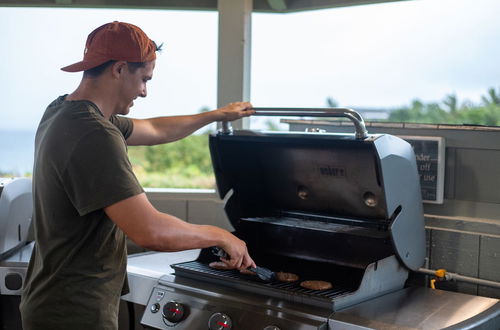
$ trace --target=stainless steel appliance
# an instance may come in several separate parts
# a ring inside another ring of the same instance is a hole
[[[32,187],[31,180],[27,178],[0,178],[0,328],[16,330],[21,328],[20,319],[20,315],[18,307],[21,293],[27,269],[27,264],[33,247],[33,243],[27,244],[28,231],[31,223],[33,206],[32,197]]]
[[[19,267],[17,264],[9,263],[10,260],[15,258],[14,254],[25,247],[29,228],[31,222],[33,209],[31,180],[27,178],[0,178],[0,293],[3,295],[15,295],[20,294],[22,285],[26,271],[25,267]]]
[[[269,133],[246,131],[232,131],[226,127],[225,132],[210,136],[210,149],[219,195],[226,200],[225,210],[238,236],[246,241],[250,252],[258,265],[277,271],[291,272],[299,275],[300,280],[290,283],[261,281],[256,276],[244,275],[235,270],[214,270],[207,265],[216,258],[207,250],[203,250],[196,260],[174,264],[175,276],[163,276],[153,290],[141,322],[148,327],[163,329],[337,329],[354,327],[355,320],[351,323],[335,318],[336,313],[380,297],[402,292],[410,270],[416,270],[423,264],[425,253],[425,234],[419,182],[413,150],[405,141],[390,135],[368,135],[361,117],[350,109],[287,109],[285,114],[346,117],[352,120],[356,129],[356,134],[327,134],[314,132],[294,133]],[[331,282],[333,287],[327,290],[304,289],[300,284],[303,280],[319,280]],[[258,109],[257,115],[283,115],[282,109]],[[489,305],[477,313],[487,310],[497,313],[500,305],[493,298]],[[426,304],[425,298],[412,305]],[[466,319],[458,317],[456,324]]]
[[[0,259],[25,244],[29,227],[31,222],[33,208],[31,179],[25,178],[0,178]]]

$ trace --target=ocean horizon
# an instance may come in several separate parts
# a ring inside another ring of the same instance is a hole
[[[0,176],[7,174],[17,176],[24,176],[25,174],[32,173],[34,154],[34,141],[36,130],[30,130],[0,129]]]

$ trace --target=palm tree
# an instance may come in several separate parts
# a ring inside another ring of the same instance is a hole
[[[454,94],[448,94],[450,95],[446,95],[445,100],[444,98],[443,102],[448,108],[451,113],[456,113],[458,109],[458,100],[456,95]]]
[[[488,95],[486,96],[482,96],[481,98],[483,102],[486,106],[491,105],[500,105],[500,93],[499,93],[495,90],[496,89],[492,87],[488,89]]]
[[[328,107],[333,108],[339,107],[338,106],[338,102],[334,99],[331,97],[327,97],[326,102]]]

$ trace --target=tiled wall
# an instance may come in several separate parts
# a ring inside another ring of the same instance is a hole
[[[465,219],[449,219],[447,225],[443,228],[445,220],[441,218],[437,221],[432,216],[426,218],[427,246],[428,267],[432,269],[445,269],[450,272],[481,279],[500,282],[500,224],[493,224],[484,225],[479,221],[472,221]],[[444,289],[477,295],[500,298],[500,289],[457,281],[438,283],[437,287]]]

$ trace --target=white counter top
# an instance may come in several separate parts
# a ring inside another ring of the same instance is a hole
[[[27,267],[34,247],[34,242],[31,242],[19,249],[14,253],[10,255],[4,259],[0,260],[0,267]]]
[[[173,274],[173,269],[169,266],[172,264],[194,260],[198,257],[200,250],[197,249],[178,252],[149,252],[138,254],[128,256],[127,272],[130,291],[127,295],[122,296],[122,299],[141,305],[146,305],[153,288],[157,284],[160,277],[166,275]]]

